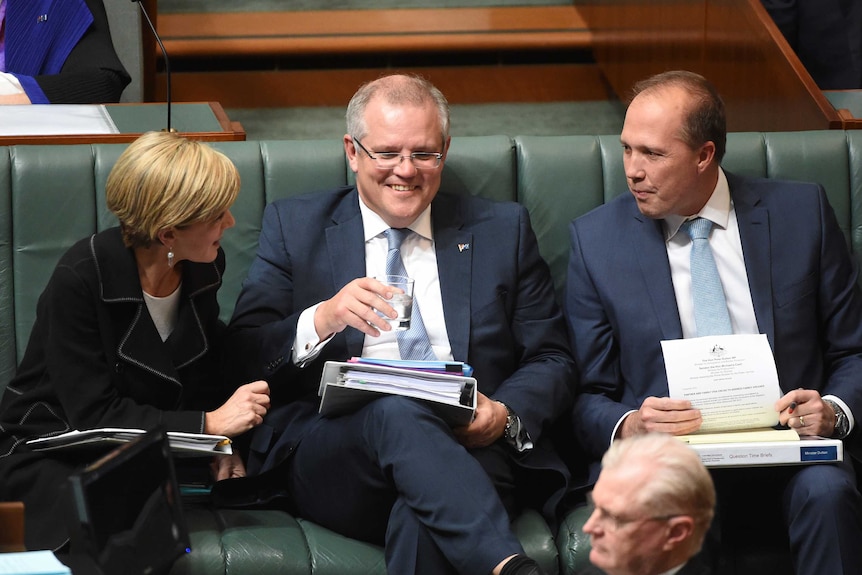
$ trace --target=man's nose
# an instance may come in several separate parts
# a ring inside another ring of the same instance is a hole
[[[405,155],[401,157],[400,163],[392,171],[402,177],[408,178],[414,176],[418,171],[414,164],[411,156]]]

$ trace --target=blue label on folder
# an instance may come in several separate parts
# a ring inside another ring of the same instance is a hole
[[[821,447],[800,447],[800,461],[833,461],[837,460],[837,446],[825,446]]]

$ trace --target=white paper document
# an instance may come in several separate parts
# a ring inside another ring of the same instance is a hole
[[[0,136],[63,135],[98,134],[118,134],[119,131],[104,105],[78,104],[39,104],[35,105],[8,105],[0,106]]]
[[[61,563],[51,551],[43,550],[39,551],[4,553],[0,553],[0,575],[70,575],[71,571],[68,567]]]
[[[464,382],[457,380],[444,380],[432,377],[423,377],[420,373],[407,379],[404,375],[385,373],[374,373],[363,370],[348,370],[343,371],[341,383],[346,387],[365,389],[378,392],[399,394],[403,391],[410,391],[412,397],[456,405],[460,405],[460,401]]]
[[[715,336],[661,341],[670,397],[690,400],[693,406],[701,411],[703,422],[700,432],[709,433],[713,432],[770,427],[778,425],[778,415],[773,404],[782,396],[774,360],[766,335],[761,334]]]

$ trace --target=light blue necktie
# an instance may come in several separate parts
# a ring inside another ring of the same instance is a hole
[[[693,304],[697,336],[733,334],[725,296],[708,238],[713,224],[710,220],[699,217],[685,222],[682,227],[692,240],[690,260]]]
[[[410,360],[436,360],[420,311],[417,299],[414,294],[411,321],[409,329],[397,332],[397,338],[401,359]],[[391,228],[386,231],[389,250],[387,256],[386,271],[387,275],[408,276],[401,257],[400,248],[403,241],[412,231],[407,228]]]

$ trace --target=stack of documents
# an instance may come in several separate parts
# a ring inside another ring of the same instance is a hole
[[[145,430],[129,428],[101,428],[81,431],[75,430],[54,436],[31,440],[26,443],[31,449],[39,451],[87,447],[112,446],[128,442],[144,434]],[[196,455],[221,454],[232,454],[231,440],[226,436],[177,432],[167,432],[172,453],[185,456]]]
[[[782,395],[772,352],[765,334],[743,334],[699,337],[661,342],[666,369],[670,397],[690,400],[693,407],[700,410],[703,422],[698,433],[680,438],[699,453],[702,461],[707,467],[792,465],[843,461],[843,443],[839,440],[811,437],[800,437],[794,429],[774,429],[779,423],[779,415],[774,406]]]
[[[746,432],[731,432],[712,434],[681,436],[680,439],[686,442],[697,452],[706,467],[744,467],[832,463],[843,460],[843,441],[836,439],[821,438],[814,436],[800,438],[793,429]]]
[[[321,414],[331,417],[354,411],[363,405],[384,395],[400,395],[424,401],[434,406],[439,415],[454,427],[471,423],[475,409],[476,395],[476,379],[463,374],[473,372],[468,365],[455,362],[404,362],[400,360],[372,360],[364,358],[354,358],[347,362],[327,362],[324,367],[319,392],[321,399],[319,410]]]

